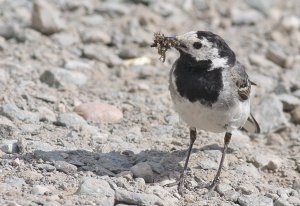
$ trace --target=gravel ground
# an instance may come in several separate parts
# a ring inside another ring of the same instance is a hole
[[[50,1],[10,0],[0,0],[0,186],[0,205],[54,205],[99,205],[103,206],[148,205],[171,206],[175,205],[268,206],[300,205],[300,1],[296,0],[247,0],[243,1],[233,0],[220,1],[190,0],[185,1],[173,0],[164,1],[152,0],[103,1],[97,0],[54,0]],[[181,34],[193,30],[210,30],[222,36],[237,54],[239,60],[245,65],[252,80],[258,84],[252,97],[252,108],[255,116],[262,128],[262,134],[252,135],[240,132],[234,133],[219,185],[210,195],[202,186],[211,181],[215,174],[221,154],[224,134],[216,134],[199,131],[190,162],[185,193],[181,198],[175,187],[165,186],[177,180],[182,169],[189,140],[187,127],[174,112],[168,89],[168,72],[178,55],[175,50],[169,51],[165,63],[160,62],[156,50],[149,47],[153,39],[153,33],[159,31],[166,34]]]

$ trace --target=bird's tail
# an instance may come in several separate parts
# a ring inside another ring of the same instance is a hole
[[[242,128],[244,130],[245,130],[250,133],[260,133],[260,127],[259,125],[255,119],[252,114],[250,114],[245,124]]]

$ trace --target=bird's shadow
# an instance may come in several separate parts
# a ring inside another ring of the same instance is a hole
[[[50,151],[36,150],[32,153],[27,153],[20,156],[20,158],[27,162],[37,161],[41,159],[45,162],[52,164],[58,161],[64,161],[76,166],[78,171],[89,171],[101,176],[107,175],[110,176],[115,176],[125,171],[129,171],[131,167],[141,162],[147,162],[151,167],[154,173],[155,173],[153,182],[160,182],[174,174],[174,171],[180,172],[183,168],[179,162],[184,161],[186,157],[187,149],[183,150],[168,151],[150,150],[142,151],[136,154],[131,151],[100,153],[102,152],[93,152],[85,150],[54,150]],[[222,148],[216,144],[209,144],[211,145],[206,145],[200,148],[193,148],[192,153],[208,150],[222,150]],[[7,156],[6,158],[11,158],[11,156]]]

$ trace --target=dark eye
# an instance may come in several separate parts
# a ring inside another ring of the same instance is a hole
[[[202,46],[203,45],[199,42],[195,42],[193,45],[194,48],[196,49],[200,49]]]

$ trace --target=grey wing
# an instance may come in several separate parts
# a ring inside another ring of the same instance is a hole
[[[248,77],[248,76],[243,65],[241,65],[238,61],[235,66],[232,68],[231,73],[233,80],[237,88],[238,96],[240,101],[245,101],[249,99],[251,90],[251,84],[252,84]]]
[[[242,102],[247,100],[250,98],[251,86],[252,85],[256,85],[256,84],[250,81],[248,76],[243,65],[241,65],[238,61],[235,66],[232,69],[231,75],[232,75],[234,82],[237,87],[237,91],[239,99]],[[242,129],[252,133],[260,133],[260,127],[256,120],[255,119],[251,113]]]

